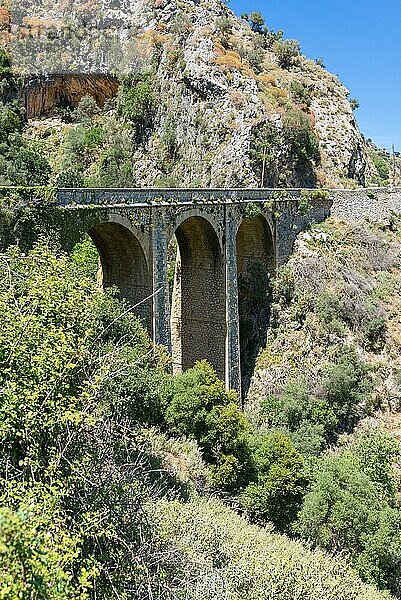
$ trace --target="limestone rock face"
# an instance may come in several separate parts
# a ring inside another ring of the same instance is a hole
[[[137,186],[152,186],[157,182],[164,185],[226,187],[260,186],[261,182],[261,150],[255,147],[255,134],[266,126],[275,140],[266,151],[264,184],[274,186],[334,186],[363,184],[371,168],[367,154],[365,141],[359,130],[344,86],[320,66],[300,55],[292,58],[284,68],[274,43],[267,43],[260,34],[253,32],[247,22],[239,18],[220,0],[163,0],[105,1],[99,9],[99,2],[60,2],[63,15],[58,14],[54,2],[42,1],[39,10],[31,0],[24,2],[27,17],[18,16],[26,29],[48,23],[59,31],[63,29],[63,20],[74,17],[77,27],[81,26],[79,19],[85,18],[113,28],[113,41],[122,46],[110,61],[119,56],[123,73],[146,67],[153,69],[157,110],[146,138],[135,152]],[[118,91],[115,81],[109,74],[118,68],[96,53],[96,47],[104,48],[92,32],[89,38],[83,40],[77,63],[79,70],[63,85],[59,75],[53,76],[54,86],[31,91],[29,116],[36,117],[51,113],[51,104],[61,95],[74,106],[85,93],[94,96],[100,105]],[[302,140],[294,142],[284,125],[288,111],[308,118],[317,139],[320,157],[303,155]],[[137,57],[128,66],[127,31],[135,33]],[[174,156],[166,157],[164,140],[167,134],[174,137]],[[305,91],[308,101],[293,92],[295,83]],[[298,155],[294,156],[293,144],[298,144]]]

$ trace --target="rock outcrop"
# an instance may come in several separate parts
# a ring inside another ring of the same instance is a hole
[[[39,10],[32,2],[26,2],[25,15],[18,8],[18,19],[24,27],[24,39],[35,29],[47,27],[64,35],[65,22],[73,23],[80,32],[84,21],[89,33],[81,39],[79,58],[75,57],[73,44],[63,46],[72,70],[68,75],[54,74],[45,82],[37,75],[39,85],[27,87],[28,117],[48,116],[60,100],[75,107],[84,94],[92,95],[100,106],[117,92],[116,80],[111,74],[119,76],[145,68],[152,69],[156,108],[151,127],[134,154],[137,186],[161,185],[226,187],[259,186],[262,182],[266,186],[348,186],[363,185],[366,177],[374,168],[369,161],[365,140],[359,130],[345,87],[321,66],[303,56],[290,45],[272,32],[255,32],[246,20],[238,18],[221,0],[136,0],[132,2],[105,3],[100,13],[98,3],[42,3]],[[104,29],[112,30],[113,41],[120,48],[104,59]],[[166,156],[163,142],[167,134],[174,139],[174,156]],[[129,35],[135,37],[135,60],[127,65]],[[11,21],[11,36],[15,42],[18,32]]]

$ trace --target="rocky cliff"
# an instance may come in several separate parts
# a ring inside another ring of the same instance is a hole
[[[67,43],[63,47],[63,60],[69,61],[71,73],[48,75],[45,86],[42,77],[29,77],[29,87],[25,86],[26,113],[37,120],[29,130],[35,136],[63,138],[73,126],[65,124],[56,114],[57,104],[76,106],[84,94],[93,96],[100,106],[118,93],[109,73],[121,66],[119,80],[126,79],[128,72],[151,71],[154,101],[151,121],[147,123],[140,140],[133,139],[132,161],[136,179],[126,183],[141,186],[163,185],[224,187],[229,186],[360,186],[376,171],[369,158],[365,141],[358,128],[346,88],[319,64],[304,57],[296,44],[252,21],[239,18],[220,0],[135,0],[134,2],[104,3],[101,15],[96,3],[40,3],[27,2],[22,15],[20,7],[15,13],[26,49],[26,40],[34,38],[33,33],[47,29],[60,32],[67,21],[81,31],[83,22],[93,21],[90,35],[83,39],[78,58]],[[100,61],[92,49],[97,45],[105,48],[92,31],[104,31],[104,25],[113,26],[113,41],[121,45],[110,59],[113,65]],[[95,164],[108,144],[107,135],[90,164],[83,167],[82,176],[94,183]],[[13,9],[7,41],[11,48],[22,50],[16,43],[19,28],[13,26]],[[128,53],[127,30],[135,41],[135,53]],[[129,119],[119,116],[125,135],[129,135]],[[49,72],[54,62],[43,67],[49,53],[44,52],[39,64]],[[107,103],[107,119],[116,114],[112,103]],[[53,166],[57,172],[64,161],[56,157]],[[127,56],[132,56],[132,65],[127,64]],[[29,63],[25,59],[24,68],[29,70]],[[122,64],[116,66],[116,55]],[[44,122],[37,119],[54,117]]]

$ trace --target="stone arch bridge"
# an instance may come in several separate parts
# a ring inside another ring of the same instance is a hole
[[[335,207],[340,216],[352,202],[351,192],[331,192],[296,190],[210,190],[178,189],[171,190],[149,189],[66,189],[57,191],[57,209],[62,211],[63,230],[76,230],[78,237],[87,232],[96,246],[100,257],[103,286],[116,286],[121,296],[127,299],[156,343],[165,345],[172,353],[174,370],[179,371],[191,367],[196,360],[208,359],[227,386],[241,392],[241,383],[246,385],[252,372],[257,352],[266,334],[269,315],[269,280],[277,267],[285,262],[290,255],[296,235],[311,223],[325,219]]]

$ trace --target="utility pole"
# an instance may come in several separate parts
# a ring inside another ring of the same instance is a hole
[[[395,146],[396,145],[392,144],[392,150],[393,168],[393,176],[392,181],[394,187],[396,184],[396,161],[395,150]]]
[[[267,148],[265,144],[263,151],[262,167],[261,184],[261,188],[263,188],[264,187],[265,179],[266,166],[267,154]]]

